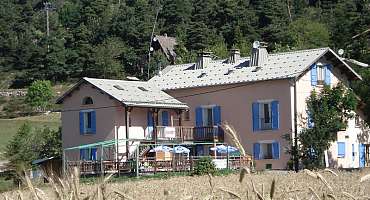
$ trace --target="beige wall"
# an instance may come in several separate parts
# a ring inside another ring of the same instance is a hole
[[[345,158],[338,158],[337,149],[337,142],[332,142],[332,146],[330,147],[328,152],[329,164],[330,167],[351,168],[355,168],[359,167],[359,157],[358,150],[359,144],[358,139],[358,135],[361,134],[361,129],[355,126],[355,119],[349,120],[347,130],[338,132],[337,137],[338,142],[345,142],[346,152]],[[307,116],[306,109],[307,111],[306,101],[309,96],[314,89],[318,93],[322,88],[322,86],[311,86],[311,74],[308,70],[297,82],[297,101],[298,123],[298,134],[302,128],[307,126]],[[348,80],[334,64],[331,77],[331,88],[341,82],[348,86]],[[355,146],[355,158],[356,159],[352,160],[352,144],[356,145]],[[331,63],[323,58],[319,61],[325,64]]]
[[[190,121],[184,122],[183,125],[195,126],[195,108],[204,105],[219,105],[221,108],[221,120],[229,122],[237,131],[240,136],[243,146],[249,154],[253,154],[253,143],[268,140],[278,141],[280,144],[280,160],[257,160],[256,165],[257,169],[263,169],[267,163],[272,164],[272,169],[284,169],[290,157],[291,156],[285,153],[285,147],[289,146],[287,142],[281,137],[285,134],[291,134],[292,130],[292,125],[291,118],[292,114],[291,105],[291,93],[289,80],[276,80],[274,81],[266,81],[249,84],[241,84],[237,87],[232,89],[226,89],[228,88],[238,86],[236,85],[218,86],[178,90],[172,91],[167,91],[167,93],[176,98],[193,94],[208,92],[218,90],[220,91],[210,93],[180,98],[177,99],[187,104],[190,108]],[[252,127],[252,103],[261,100],[279,100],[280,124],[280,128],[277,130],[273,130],[253,132]],[[226,136],[226,141],[228,140]]]

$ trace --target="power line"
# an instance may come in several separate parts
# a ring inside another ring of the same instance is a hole
[[[209,91],[191,94],[190,95],[176,96],[159,100],[146,102],[147,103],[158,103],[158,101],[163,101],[175,99],[180,99],[188,97],[196,96],[201,95],[213,93],[217,92],[224,91],[237,88],[242,87],[253,84],[256,84],[256,82],[249,82],[247,83],[235,85],[229,87],[217,89]],[[85,108],[88,109],[92,109],[96,110],[103,109],[120,107],[122,106],[102,106],[100,107],[95,107]],[[55,112],[70,112],[79,111],[82,109],[66,109],[68,110],[64,110],[54,111]],[[283,77],[274,78],[277,79],[287,78],[285,77],[288,76],[299,74],[301,72],[297,72],[289,74],[288,74]]]

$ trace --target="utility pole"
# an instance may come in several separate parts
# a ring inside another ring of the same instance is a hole
[[[151,51],[153,39],[155,29],[156,25],[159,12],[161,9],[161,7],[159,6],[156,13],[155,20],[152,31],[151,35],[149,48],[148,53],[148,62],[147,77],[149,81],[150,78],[150,65]]]
[[[47,35],[49,38],[50,34],[49,21],[49,10],[53,9],[52,8],[52,7],[51,3],[47,2],[42,3],[44,4],[44,9],[46,13],[46,23]]]

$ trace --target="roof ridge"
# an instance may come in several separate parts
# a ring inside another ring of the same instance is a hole
[[[287,54],[300,53],[305,52],[309,52],[323,50],[331,49],[328,47],[322,47],[320,48],[306,49],[291,51],[282,52],[267,54],[270,56],[275,56]]]
[[[83,77],[84,80],[88,81],[90,78],[90,80],[94,80],[109,81],[118,81],[126,83],[143,83],[147,84],[147,81],[132,81],[128,80],[112,79],[105,79],[97,78]]]

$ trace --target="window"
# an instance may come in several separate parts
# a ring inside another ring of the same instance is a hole
[[[268,130],[277,130],[279,127],[279,102],[277,101],[263,101],[259,102],[254,102],[252,105],[252,109],[253,131]]]
[[[356,114],[355,119],[355,125],[356,127],[360,127],[361,123],[360,118],[358,114]]]
[[[272,145],[271,143],[264,143],[266,144],[261,144],[262,156],[263,159],[271,159],[273,158],[272,153],[273,152]]]
[[[345,142],[337,142],[338,150],[338,158],[344,158],[345,156]]]
[[[83,148],[85,149],[80,149],[80,160],[96,160],[97,156],[97,148]]]
[[[331,75],[332,65],[330,64],[325,64],[318,62],[320,63],[315,64],[312,66],[310,71],[311,73],[311,84],[312,86],[321,85],[330,85],[331,83]]]
[[[197,127],[212,126],[216,126],[221,124],[221,107],[217,105],[205,105],[207,106],[202,106],[196,107],[195,112],[195,123]]]
[[[265,167],[265,169],[269,170],[272,169],[272,164],[266,164]]]
[[[213,126],[214,122],[213,124],[213,111],[211,107],[207,108],[204,108],[203,111],[203,126]]]
[[[80,111],[79,115],[80,119],[80,133],[81,135],[86,134],[95,134],[96,132],[96,112],[92,110],[83,110],[85,111]]]
[[[270,130],[272,128],[271,113],[271,104],[270,102],[268,103],[261,103],[260,106],[260,126],[262,130]]]
[[[325,67],[322,65],[318,65],[317,68],[317,82],[319,85],[323,85],[325,82]]]
[[[256,160],[265,159],[279,159],[280,157],[280,146],[278,142],[269,142],[265,142],[254,143],[253,146],[253,155]]]
[[[91,132],[92,126],[92,113],[90,112],[84,112],[84,129],[88,131],[89,132]]]
[[[83,105],[88,105],[93,104],[93,101],[91,97],[85,97],[82,102]]]

